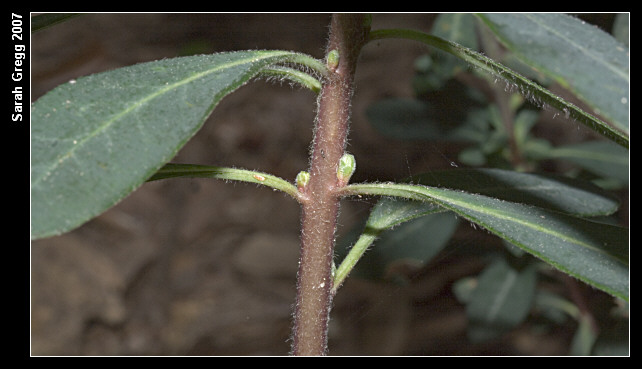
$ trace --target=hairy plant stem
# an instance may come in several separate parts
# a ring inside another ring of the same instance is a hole
[[[339,212],[339,187],[346,184],[339,183],[337,176],[338,163],[344,152],[349,126],[350,107],[353,90],[353,81],[356,63],[361,47],[366,41],[369,30],[365,15],[353,14],[335,14],[332,18],[328,43],[326,53],[332,53],[332,59],[328,64],[330,71],[323,84],[319,98],[313,147],[310,165],[310,180],[301,191],[302,215],[301,250],[297,282],[297,290],[292,341],[292,354],[311,356],[325,355],[327,351],[327,335],[329,316],[332,303],[332,266],[336,220]]]

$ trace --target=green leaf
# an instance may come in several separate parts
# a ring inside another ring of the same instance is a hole
[[[438,16],[433,25],[431,33],[438,37],[452,41],[471,49],[477,49],[477,35],[475,29],[475,18],[473,14],[467,13],[443,13]],[[466,66],[460,59],[448,54],[443,54],[451,65],[450,76],[454,76],[459,70],[465,70]]]
[[[320,82],[314,77],[306,73],[299,70],[287,67],[281,66],[274,66],[276,67],[266,68],[262,71],[261,75],[273,78],[281,79],[290,81],[298,84],[303,87],[307,88],[316,93],[320,92],[322,87]]]
[[[629,151],[621,147],[605,141],[589,141],[581,143],[561,146],[547,151],[546,156],[553,159],[559,159],[571,162],[593,173],[601,176],[605,178],[612,178],[625,185],[629,183]]]
[[[483,14],[479,16],[506,46],[524,62],[558,82],[563,86],[569,89],[594,108],[595,113],[603,116],[628,135],[629,131],[629,60],[628,49],[609,34],[580,20],[564,14],[548,13],[501,13],[499,14]]]
[[[472,292],[466,307],[466,312],[470,323],[468,329],[469,338],[475,342],[483,341],[494,338],[523,322],[531,309],[535,294],[536,275],[534,266],[528,267],[521,271],[513,269],[503,260],[497,260],[486,268],[479,277],[477,285]]]
[[[498,169],[456,169],[452,170],[435,171],[414,176],[410,179],[414,183],[475,193],[507,201],[531,205],[579,216],[603,216],[612,214],[619,208],[619,202],[613,195],[589,182],[552,174],[524,173]],[[619,149],[623,148],[610,144]]]
[[[386,197],[379,200],[372,209],[367,222],[367,227],[377,231],[384,231],[400,224],[425,215],[442,212],[442,208],[431,203],[416,201],[407,201],[409,200],[390,197]]]
[[[367,221],[363,232],[350,248],[345,240],[337,245],[338,256],[346,255],[336,271],[333,290],[337,290],[349,273],[353,272],[360,277],[382,280],[399,279],[393,268],[400,263],[418,266],[428,262],[444,248],[454,232],[459,220],[450,213],[437,213],[431,210],[442,211],[432,204],[407,201],[400,199],[384,198],[375,207]],[[392,203],[390,217],[384,210]],[[421,210],[421,205],[426,205],[424,213]],[[411,205],[405,209],[404,203]],[[369,247],[376,241],[375,247]]]
[[[588,356],[590,355],[597,338],[597,333],[593,326],[593,318],[590,313],[581,313],[578,318],[578,326],[572,340],[569,355],[576,356]]]
[[[323,65],[304,55],[281,51],[245,51],[175,58],[145,63],[80,78],[59,86],[32,104],[32,170],[31,174],[32,208],[32,239],[60,234],[75,228],[114,205],[138,187],[176,154],[181,147],[197,132],[220,100],[268,67],[277,63],[303,62],[312,67]]]
[[[609,215],[617,210],[619,203],[612,195],[589,182],[553,175],[522,173],[497,169],[457,169],[431,172],[414,176],[409,180],[414,183],[475,193],[503,200],[541,207],[576,215],[590,216]],[[396,198],[384,197],[373,207],[362,235],[355,243],[344,260],[337,269],[336,284],[340,284],[364,253],[383,232],[410,220],[447,210],[430,202],[412,201]],[[375,256],[380,260],[369,264],[377,264],[374,269],[381,272],[384,262],[389,262],[398,256],[394,252],[380,251],[382,241],[378,241],[375,249],[368,254],[377,253],[385,256]],[[424,251],[417,252],[415,258],[411,248],[404,257],[425,261],[429,258],[422,254]],[[443,227],[444,233],[450,235],[450,227]],[[402,232],[407,232],[417,228],[409,227]],[[402,237],[413,237],[408,234]]]
[[[201,165],[168,163],[151,177],[148,181],[152,181],[171,178],[211,178],[225,180],[232,180],[258,184],[282,191],[297,199],[299,194],[296,187],[292,184],[281,178],[265,173],[234,168],[220,167]]]
[[[459,57],[480,70],[505,81],[509,85],[514,87],[523,95],[531,99],[535,99],[543,106],[549,106],[559,110],[598,133],[627,148],[629,144],[628,135],[612,127],[600,119],[588,113],[567,101],[545,89],[516,72],[475,51],[453,42],[415,30],[395,29],[383,29],[370,32],[370,41],[391,38],[400,38],[414,40],[430,45]]]
[[[438,15],[432,29],[432,34],[439,37],[455,42],[469,48],[473,49],[477,49],[477,35],[475,29],[475,17],[469,13],[443,13]]]
[[[402,197],[413,200],[432,202],[454,212],[460,216],[517,246],[557,268],[593,286],[628,301],[628,230],[621,227],[595,222],[532,206],[459,191],[425,186],[388,183],[377,184],[355,184],[347,186],[344,190],[344,195],[374,195]]]
[[[336,292],[350,272],[354,269],[358,261],[362,258],[366,251],[379,236],[383,232],[392,228],[402,223],[410,221],[416,218],[444,211],[439,207],[430,203],[393,198],[381,198],[373,208],[365,225],[363,232],[349,250],[336,271],[332,290]],[[374,259],[385,259],[385,261],[371,261],[370,264],[377,264],[374,266],[375,272],[369,274],[377,274],[378,278],[386,264],[394,258],[383,256]],[[349,246],[347,245],[338,245],[337,250],[340,254]],[[425,260],[421,255],[419,258]],[[434,246],[437,248],[442,246]]]
[[[629,28],[630,30],[629,21],[629,17],[630,19],[629,13],[618,13],[615,18],[612,31],[614,37],[620,42],[628,48],[629,46]]]

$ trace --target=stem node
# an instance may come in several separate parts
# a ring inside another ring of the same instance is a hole
[[[317,355],[325,355],[327,350],[327,334],[329,315],[332,303],[332,270],[336,221],[339,211],[340,194],[336,190],[338,181],[348,180],[354,168],[354,157],[352,157],[352,170],[349,163],[339,164],[340,172],[337,172],[337,163],[342,163],[348,130],[354,73],[359,52],[366,40],[369,28],[364,26],[366,16],[357,14],[335,14],[332,18],[328,45],[327,66],[333,73],[324,81],[318,107],[309,179],[303,186],[305,195],[310,197],[302,202],[301,252],[297,284],[297,301],[295,307],[292,346],[291,354],[308,356]]]

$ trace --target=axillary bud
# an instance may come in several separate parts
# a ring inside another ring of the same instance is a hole
[[[356,162],[355,157],[351,154],[346,153],[340,158],[337,171],[337,179],[344,185],[348,183],[350,179],[356,168]]]
[[[310,177],[309,173],[305,171],[300,171],[297,175],[295,180],[296,182],[297,187],[300,191],[305,188],[305,187],[309,181]]]
[[[335,71],[338,66],[340,58],[339,51],[335,49],[330,51],[327,55],[327,59],[326,64],[329,70]]]

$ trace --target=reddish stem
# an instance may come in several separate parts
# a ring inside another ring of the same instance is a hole
[[[331,66],[329,75],[324,82],[319,99],[310,171],[310,179],[303,190],[305,199],[302,203],[301,253],[299,267],[293,332],[292,355],[325,355],[327,351],[327,334],[329,315],[332,303],[332,282],[331,269],[332,265],[336,222],[339,210],[339,198],[337,194],[337,166],[344,151],[348,132],[354,73],[359,52],[366,40],[369,28],[366,24],[364,15],[356,14],[335,14],[332,18],[327,53],[333,50],[339,50],[339,65]]]

